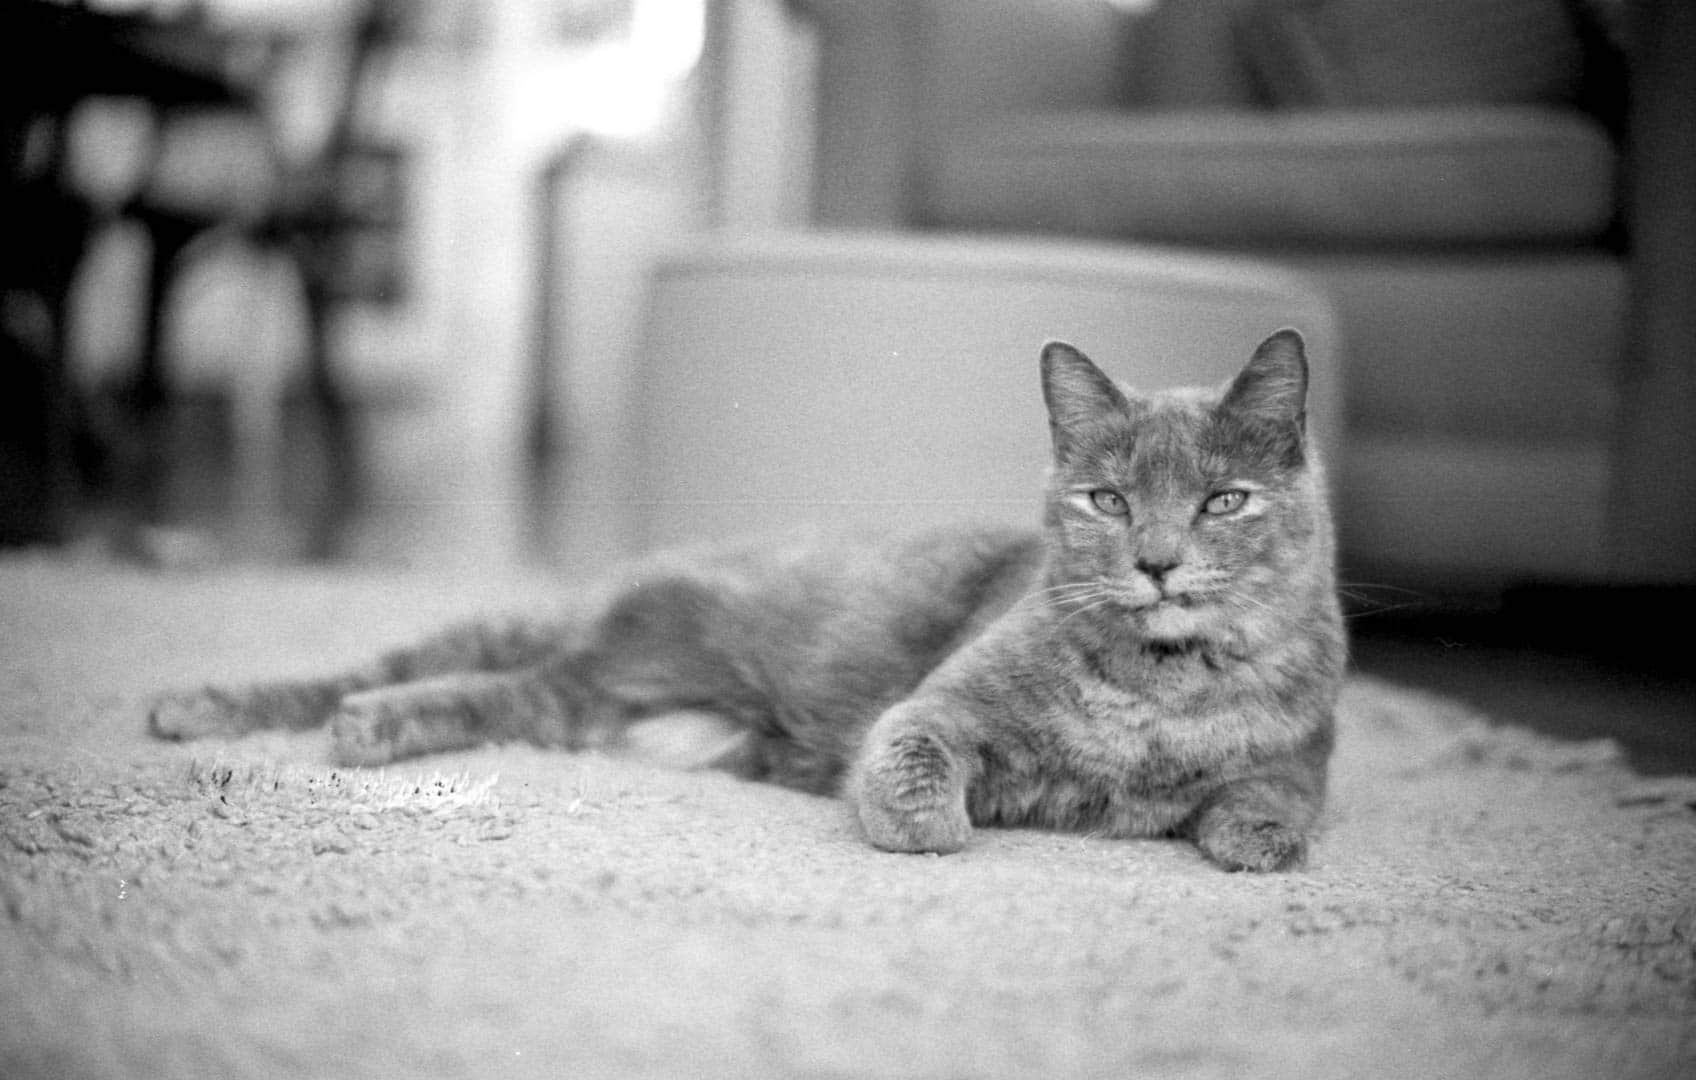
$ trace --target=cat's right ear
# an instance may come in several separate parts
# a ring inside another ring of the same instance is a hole
[[[1057,449],[1062,445],[1064,433],[1108,415],[1125,415],[1130,409],[1124,395],[1096,365],[1077,349],[1065,342],[1051,341],[1042,349],[1041,362],[1043,394],[1049,417],[1051,434]]]
[[[1236,377],[1227,391],[1221,406],[1224,410],[1277,425],[1291,425],[1298,433],[1305,432],[1306,417],[1305,406],[1308,381],[1308,367],[1303,336],[1295,329],[1285,328],[1274,333],[1259,345],[1249,363]]]

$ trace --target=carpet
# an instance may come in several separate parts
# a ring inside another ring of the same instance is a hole
[[[560,585],[520,573],[428,578],[400,573],[261,570],[149,573],[40,557],[0,559],[0,1076],[35,1077],[1352,1077],[1627,1078],[1696,1076],[1696,778],[1639,778],[1610,743],[1561,743],[1498,725],[1440,698],[1358,678],[1345,690],[1326,826],[1306,870],[1272,877],[1222,874],[1185,844],[990,830],[955,857],[894,856],[866,848],[838,803],[724,777],[519,747],[487,748],[379,771],[332,768],[320,734],[266,734],[226,743],[160,744],[143,735],[143,701],[168,686],[313,672],[365,655],[457,616],[533,605]]]

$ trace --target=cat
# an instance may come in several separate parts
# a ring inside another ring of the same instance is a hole
[[[330,724],[340,761],[363,765],[508,739],[573,749],[630,747],[660,723],[705,731],[708,763],[742,776],[845,797],[867,841],[885,851],[951,853],[966,847],[976,826],[1031,826],[1117,837],[1185,837],[1222,868],[1274,872],[1303,864],[1321,807],[1347,648],[1335,582],[1333,533],[1321,465],[1306,431],[1307,360],[1302,336],[1287,328],[1269,336],[1225,387],[1142,394],[1119,387],[1075,347],[1051,341],[1040,354],[1053,456],[1041,529],[962,527],[902,538],[809,536],[655,558],[616,580],[590,617],[559,623],[524,619],[470,624],[333,678],[167,694],[154,703],[148,727],[164,739]]]

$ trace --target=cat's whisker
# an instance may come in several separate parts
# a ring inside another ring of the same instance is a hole
[[[1063,583],[1034,590],[1029,594],[1033,596],[1046,595],[1060,596],[1070,592],[1086,593],[1101,590],[1104,586],[1097,581]]]
[[[1298,628],[1303,625],[1294,614],[1241,588],[1226,589],[1221,595],[1221,602],[1238,604],[1253,609],[1259,614],[1269,618],[1277,624],[1294,628]]]
[[[1095,606],[1102,602],[1109,601],[1114,598],[1114,594],[1105,590],[1099,590],[1088,593],[1076,595],[1057,602],[1060,606],[1078,608]]]
[[[1077,582],[1058,585],[1032,591],[1021,599],[1021,604],[1051,604],[1065,607],[1075,605],[1089,606],[1099,600],[1111,600],[1115,595],[1100,582]]]
[[[1101,609],[1117,601],[1119,597],[1115,594],[1105,594],[1069,613],[1057,623],[1057,628],[1062,627],[1073,619],[1078,617]]]
[[[1262,599],[1243,589],[1231,589],[1226,591],[1221,595],[1227,600],[1280,616],[1284,614],[1276,605]]]
[[[1388,592],[1395,592],[1422,599],[1431,599],[1430,595],[1420,590],[1395,585],[1387,583],[1343,581],[1338,583],[1338,588],[1340,592],[1360,590],[1376,590]]]
[[[1413,589],[1381,583],[1361,582],[1345,582],[1338,585],[1338,593],[1341,598],[1361,606],[1362,610],[1347,612],[1346,617],[1352,619],[1364,616],[1388,614],[1401,611],[1416,610],[1432,603],[1433,599],[1429,594]],[[1370,594],[1375,591],[1400,594],[1405,598],[1397,602],[1385,602],[1376,599]]]
[[[1391,615],[1399,612],[1420,610],[1421,604],[1402,604],[1376,607],[1370,610],[1345,611],[1343,615],[1344,619],[1352,621],[1379,616]]]

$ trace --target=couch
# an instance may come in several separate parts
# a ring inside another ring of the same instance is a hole
[[[1345,385],[1343,445],[1333,468],[1345,562],[1357,578],[1495,591],[1521,582],[1696,581],[1696,518],[1629,489],[1645,463],[1668,470],[1661,490],[1674,502],[1696,502],[1690,466],[1663,462],[1652,444],[1690,445],[1691,414],[1673,406],[1647,427],[1640,419],[1658,384],[1688,397],[1690,354],[1662,344],[1650,380],[1628,378],[1642,305],[1626,218],[1623,12],[1605,0],[1176,0],[1153,4],[1071,0],[807,0],[819,43],[815,214],[823,226],[1067,236],[1270,258],[1312,280],[1335,304]]]

